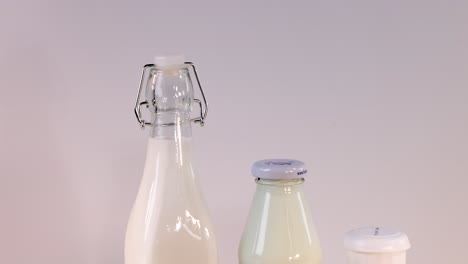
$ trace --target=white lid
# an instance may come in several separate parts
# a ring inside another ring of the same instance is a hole
[[[353,251],[369,253],[385,253],[407,251],[410,247],[410,243],[407,235],[397,230],[390,228],[372,226],[370,227],[365,227],[352,230],[345,235],[344,244],[346,249]]]
[[[183,66],[185,62],[185,56],[180,54],[178,55],[158,56],[156,56],[154,60],[156,67],[161,68],[171,68],[181,66]]]
[[[307,171],[305,163],[301,161],[288,159],[269,159],[255,162],[252,167],[252,175],[255,177],[269,179],[286,179],[303,178],[307,173]]]

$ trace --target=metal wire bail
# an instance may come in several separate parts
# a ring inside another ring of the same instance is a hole
[[[134,110],[137,120],[143,130],[146,125],[166,126],[173,125],[173,123],[167,124],[158,124],[158,125],[148,122],[144,120],[141,114],[141,106],[149,107],[149,103],[145,98],[142,102],[141,95],[143,88],[146,88],[148,80],[148,75],[151,71],[156,70],[156,64],[146,64],[143,68],[140,81],[139,87]],[[193,101],[199,105],[200,111],[200,117],[191,118],[191,121],[198,124],[203,127],[208,113],[208,104],[203,90],[196,70],[195,65],[191,62],[185,62],[184,65],[188,68],[192,68],[199,88],[202,96],[202,100],[194,98]],[[155,102],[150,102],[153,104]]]

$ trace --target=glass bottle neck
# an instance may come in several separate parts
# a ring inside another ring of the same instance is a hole
[[[286,195],[293,194],[302,193],[303,187],[304,178],[289,179],[285,179],[277,180],[272,179],[256,178],[257,188],[257,194],[263,194],[270,193],[268,194]]]
[[[167,174],[174,175],[173,180],[180,180],[194,175],[189,170],[174,174],[174,168],[191,168],[191,121],[187,114],[165,112],[156,114],[153,120],[158,124],[165,124],[163,125],[153,125],[149,127],[149,136],[147,154],[147,159],[145,168],[148,172],[149,178],[163,176]],[[172,171],[165,171],[170,167]],[[155,164],[159,164],[157,167]]]
[[[270,179],[260,178],[256,178],[256,183],[260,185],[276,186],[280,187],[289,186],[293,186],[302,184],[305,181],[304,178],[286,179]]]
[[[166,112],[162,113],[153,114],[153,123],[157,125],[151,126],[149,136],[151,138],[160,138],[180,140],[183,138],[191,138],[192,135],[190,114],[185,112]]]

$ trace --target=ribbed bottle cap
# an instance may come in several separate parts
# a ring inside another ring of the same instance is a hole
[[[301,161],[288,159],[270,159],[266,160],[261,160],[254,163],[252,167],[252,174],[254,177],[268,179],[286,179],[303,178],[307,173],[307,171],[305,163]]]

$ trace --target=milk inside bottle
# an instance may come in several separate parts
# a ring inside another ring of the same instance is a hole
[[[149,137],[143,175],[136,199],[129,218],[126,235],[125,246],[125,264],[182,264],[193,263],[214,264],[218,261],[216,245],[213,229],[206,205],[196,179],[192,159],[192,143],[191,122],[203,124],[205,120],[207,107],[205,97],[201,88],[202,100],[194,99],[194,93],[189,71],[192,69],[199,85],[198,77],[193,64],[186,62],[181,55],[171,57],[157,57],[155,63],[146,65],[143,71],[135,111],[139,123],[149,131]],[[201,109],[201,115],[196,118],[191,118],[192,103],[196,103]],[[145,119],[140,108],[144,107],[150,112]]]
[[[304,179],[308,173],[304,163],[296,160],[276,159],[258,161],[253,165],[252,173],[256,180],[257,187],[239,247],[238,255],[240,264],[283,264],[288,263],[321,264],[321,250],[303,187]]]

